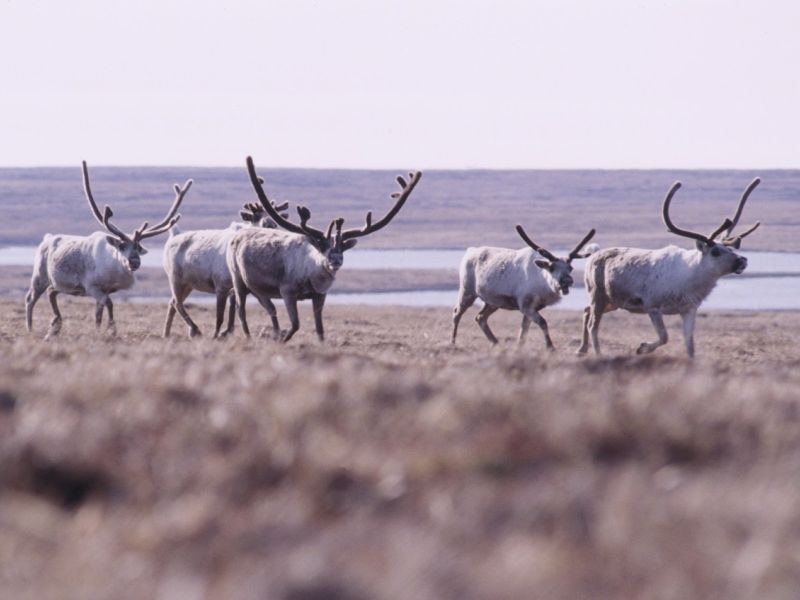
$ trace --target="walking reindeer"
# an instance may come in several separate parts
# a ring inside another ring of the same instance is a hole
[[[274,335],[287,343],[299,328],[297,300],[311,299],[314,313],[316,332],[320,342],[324,339],[322,313],[327,293],[343,263],[343,253],[356,245],[357,238],[371,234],[385,227],[401,209],[421,178],[421,172],[410,173],[408,182],[402,177],[397,178],[401,190],[392,194],[395,204],[381,219],[373,223],[371,211],[367,213],[364,226],[359,229],[342,230],[344,220],[339,218],[332,221],[325,232],[309,226],[310,211],[302,206],[296,207],[300,221],[296,224],[281,216],[266,196],[252,160],[248,156],[247,166],[250,179],[260,203],[270,217],[284,230],[253,228],[243,229],[235,233],[228,246],[226,258],[232,277],[239,317],[245,334],[250,335],[246,319],[245,302],[247,294],[253,293],[271,317]],[[279,297],[283,299],[291,323],[290,330],[280,332],[274,305],[269,299]]]
[[[164,338],[169,336],[176,311],[189,326],[189,335],[193,337],[201,334],[199,328],[189,315],[183,303],[193,290],[216,294],[216,323],[214,338],[219,337],[224,318],[226,300],[230,297],[230,304],[227,329],[221,335],[226,336],[233,332],[235,304],[231,274],[226,262],[226,249],[235,232],[246,227],[257,227],[276,228],[277,224],[267,216],[266,212],[260,204],[248,203],[239,211],[243,222],[233,222],[225,229],[202,230],[178,232],[171,228],[169,238],[164,247],[163,266],[167,275],[172,296],[169,304],[164,331]],[[282,212],[288,208],[288,202],[272,207],[284,217],[289,215]]]
[[[689,358],[694,356],[694,330],[697,309],[714,288],[719,278],[732,273],[741,274],[747,266],[747,259],[732,251],[740,247],[742,239],[757,229],[761,223],[757,223],[740,235],[733,234],[749,195],[761,181],[757,178],[745,189],[733,218],[727,219],[709,236],[679,228],[672,222],[669,212],[673,196],[681,186],[680,181],[672,185],[663,202],[662,216],[667,229],[676,235],[695,240],[696,248],[692,250],[671,246],[655,250],[647,250],[632,248],[606,248],[592,255],[585,268],[585,282],[590,298],[589,306],[584,310],[582,343],[577,354],[586,354],[590,335],[595,353],[600,354],[598,334],[602,314],[618,309],[649,315],[658,335],[658,341],[640,343],[637,354],[649,353],[668,342],[668,335],[663,320],[663,315],[680,314],[682,319],[685,347]],[[722,241],[715,240],[724,233]]]
[[[32,330],[33,308],[40,296],[46,291],[54,314],[47,337],[56,336],[60,331],[63,320],[55,297],[60,293],[76,296],[92,296],[96,302],[95,320],[98,330],[101,325],[104,306],[108,312],[108,329],[112,334],[116,334],[111,296],[114,292],[130,288],[134,283],[134,272],[141,266],[140,256],[148,251],[140,244],[143,240],[164,233],[177,222],[181,215],[176,213],[193,182],[189,179],[182,188],[175,184],[175,199],[165,218],[151,228],[146,221],[129,236],[111,222],[114,213],[107,204],[102,213],[95,202],[90,187],[88,170],[85,160],[82,164],[84,190],[91,212],[107,232],[94,232],[87,236],[80,236],[46,233],[36,252],[30,288],[26,296],[26,319],[28,331]]]
[[[593,228],[565,258],[559,258],[530,239],[520,224],[515,229],[529,247],[518,250],[495,247],[471,247],[467,249],[460,266],[460,278],[459,297],[453,312],[453,328],[451,342],[455,343],[459,322],[465,311],[479,298],[485,303],[476,316],[476,320],[481,329],[492,344],[499,343],[488,324],[489,317],[499,309],[518,310],[524,314],[518,340],[522,345],[532,320],[542,330],[547,349],[553,350],[554,346],[550,337],[546,320],[540,314],[541,310],[560,301],[562,295],[567,295],[572,284],[572,261],[578,258],[584,258],[590,254],[580,252],[596,233]]]

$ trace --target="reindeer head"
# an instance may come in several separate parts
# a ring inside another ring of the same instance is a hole
[[[116,249],[125,259],[131,271],[137,270],[141,265],[140,256],[146,254],[147,250],[139,243],[144,239],[158,235],[167,231],[179,220],[180,215],[176,213],[185,196],[192,184],[192,180],[187,180],[183,187],[174,186],[176,196],[170,209],[163,220],[151,228],[147,222],[144,223],[130,235],[126,234],[110,221],[113,216],[113,212],[110,206],[106,205],[102,214],[94,200],[90,186],[87,163],[83,161],[82,166],[84,190],[90,208],[95,217],[106,229],[111,235],[106,236],[107,242]]]
[[[574,259],[587,257],[590,253],[580,253],[581,249],[588,243],[595,234],[595,229],[591,229],[587,234],[566,257],[562,258],[557,257],[549,251],[533,242],[521,225],[517,225],[516,230],[520,236],[528,245],[539,253],[544,258],[535,260],[535,264],[540,268],[549,272],[558,283],[562,295],[568,295],[570,286],[575,282],[571,274],[573,270],[571,263]]]
[[[343,253],[358,244],[356,238],[370,234],[382,228],[390,222],[403,206],[421,177],[421,172],[409,173],[409,183],[401,176],[396,177],[401,190],[390,194],[396,202],[383,218],[373,224],[371,211],[366,214],[365,223],[362,228],[342,231],[344,219],[340,218],[333,220],[329,225],[326,233],[309,225],[311,214],[309,209],[304,206],[297,206],[298,217],[300,221],[299,225],[289,221],[267,197],[263,189],[263,179],[257,175],[252,158],[247,156],[247,165],[250,178],[263,209],[281,228],[294,233],[304,235],[324,257],[326,269],[334,273],[343,265]]]
[[[681,182],[675,182],[668,192],[663,204],[662,211],[663,220],[669,231],[677,235],[695,240],[697,250],[702,254],[701,259],[710,270],[720,276],[732,273],[741,274],[747,266],[747,259],[730,248],[738,249],[741,243],[741,239],[753,231],[758,227],[758,223],[743,234],[738,236],[731,236],[736,223],[727,217],[718,228],[709,236],[676,227],[670,218],[669,209],[673,196],[681,186]],[[758,183],[757,179],[747,189],[739,205],[735,218],[737,223],[749,194]],[[715,239],[724,232],[727,232],[726,236],[720,243]]]

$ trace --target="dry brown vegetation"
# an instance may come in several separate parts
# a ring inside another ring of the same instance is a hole
[[[327,307],[328,343],[316,344],[308,306],[302,305],[303,328],[289,346],[237,336],[224,342],[159,338],[163,306],[117,304],[118,339],[93,333],[91,302],[64,300],[65,326],[60,340],[43,342],[47,306],[37,311],[36,336],[23,335],[23,303],[0,302],[0,588],[8,598],[442,599],[551,598],[796,598],[800,583],[800,377],[793,333],[800,324],[800,313],[712,313],[698,320],[698,360],[686,361],[675,322],[669,345],[648,358],[630,355],[640,340],[654,337],[647,318],[613,313],[601,329],[607,357],[574,358],[581,320],[576,312],[548,312],[557,353],[547,354],[535,329],[521,351],[514,344],[519,315],[498,312],[495,329],[504,343],[492,350],[474,323],[464,319],[457,347],[449,346],[450,314],[446,309]],[[194,308],[207,332],[213,319],[209,309]]]

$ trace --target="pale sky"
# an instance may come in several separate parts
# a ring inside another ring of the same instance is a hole
[[[670,1],[597,0],[503,1],[224,1],[0,0],[0,166],[78,165],[84,157],[92,165],[160,165],[241,166],[249,153],[260,167],[439,168],[800,168],[800,2],[794,0],[748,2],[700,0]]]

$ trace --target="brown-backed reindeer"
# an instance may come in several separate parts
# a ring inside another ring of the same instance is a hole
[[[116,330],[113,314],[113,306],[110,295],[119,290],[130,288],[134,283],[134,272],[141,266],[140,256],[148,251],[139,243],[148,238],[164,233],[181,218],[177,211],[193,182],[189,179],[182,187],[174,186],[176,196],[165,218],[151,228],[146,221],[129,236],[112,223],[113,211],[107,204],[102,213],[95,202],[91,191],[87,166],[85,160],[82,164],[84,192],[92,213],[108,232],[95,232],[88,236],[46,234],[37,249],[30,288],[26,296],[26,318],[28,331],[32,331],[33,306],[46,290],[54,315],[47,337],[52,337],[60,332],[62,319],[56,298],[59,293],[77,296],[92,296],[96,302],[96,327],[101,327],[104,306],[108,312],[108,330],[115,334]]]
[[[261,204],[272,219],[286,231],[256,228],[242,229],[234,234],[227,251],[227,263],[232,275],[239,317],[245,334],[250,336],[246,319],[245,300],[248,293],[253,293],[271,317],[274,333],[287,343],[299,328],[297,300],[312,299],[317,337],[321,342],[324,338],[322,313],[327,293],[343,263],[343,253],[356,245],[357,238],[371,234],[387,225],[401,209],[421,177],[421,172],[411,173],[408,183],[402,176],[397,178],[401,190],[391,195],[397,201],[383,218],[373,223],[371,211],[367,213],[365,225],[359,229],[342,230],[343,218],[333,220],[325,233],[308,225],[311,211],[301,206],[297,207],[300,223],[296,224],[282,217],[269,201],[257,176],[252,158],[247,157],[247,167],[251,182]],[[280,333],[274,308],[269,299],[278,297],[283,299],[291,324],[290,330]]]
[[[694,357],[694,330],[697,309],[714,288],[719,278],[732,273],[741,274],[747,266],[747,259],[735,253],[731,248],[739,248],[744,237],[756,230],[759,222],[740,235],[733,234],[747,199],[760,180],[756,179],[745,190],[733,219],[726,218],[718,228],[708,236],[676,227],[670,218],[669,211],[672,198],[681,185],[678,181],[669,190],[663,203],[662,216],[667,229],[676,235],[695,240],[696,248],[692,250],[671,246],[655,250],[628,248],[607,248],[593,254],[587,262],[585,270],[585,280],[591,303],[584,311],[582,343],[577,354],[586,354],[590,335],[595,353],[600,354],[598,334],[600,321],[603,314],[620,308],[635,313],[648,314],[657,332],[658,340],[654,342],[644,342],[637,348],[637,354],[649,353],[668,342],[668,335],[663,320],[663,315],[679,314],[682,318],[685,347],[689,357]],[[715,240],[724,232],[726,236],[719,242]]]
[[[481,329],[492,344],[499,343],[488,324],[489,317],[499,309],[522,311],[523,317],[518,342],[523,343],[531,322],[535,323],[543,332],[547,349],[553,350],[554,346],[549,335],[548,326],[539,311],[560,301],[562,295],[567,295],[572,284],[572,261],[578,258],[584,258],[590,254],[580,252],[595,234],[595,229],[591,230],[565,258],[558,258],[549,251],[533,242],[521,226],[517,225],[516,230],[529,247],[518,250],[495,247],[472,247],[467,249],[460,266],[460,284],[458,301],[453,312],[453,329],[451,342],[455,343],[459,321],[466,310],[479,298],[485,303],[475,318]]]
[[[219,337],[224,318],[226,300],[230,298],[227,329],[220,335],[227,336],[233,331],[235,304],[231,275],[226,262],[226,249],[235,232],[245,227],[257,227],[276,228],[277,224],[268,217],[261,204],[249,203],[244,205],[240,213],[243,222],[235,222],[225,229],[203,230],[180,232],[170,229],[170,236],[164,247],[163,266],[169,281],[172,297],[169,304],[163,336],[168,338],[176,311],[189,326],[189,335],[193,337],[201,334],[199,328],[189,315],[183,303],[193,290],[216,294],[216,323],[214,338]],[[284,212],[288,207],[288,203],[273,206],[284,218],[289,216]]]

